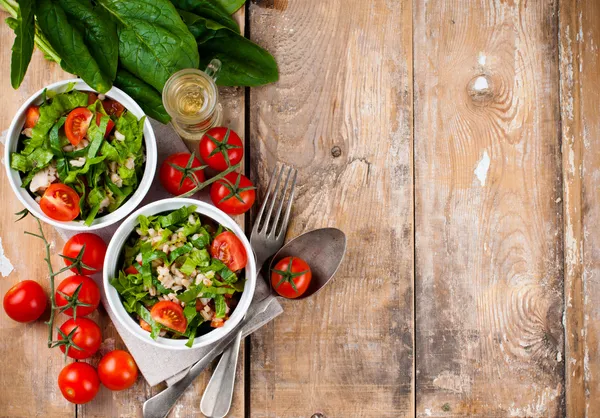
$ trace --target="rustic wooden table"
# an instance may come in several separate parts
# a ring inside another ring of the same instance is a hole
[[[300,185],[289,236],[318,227],[337,226],[346,232],[349,242],[346,260],[333,283],[316,297],[301,303],[285,303],[285,314],[246,341],[231,417],[308,417],[319,412],[328,417],[474,416],[599,417],[600,409],[600,236],[595,229],[600,221],[600,11],[599,0],[412,1],[400,0],[254,0],[237,16],[251,38],[272,52],[280,65],[281,79],[277,84],[250,90],[224,90],[229,125],[245,135],[250,157],[246,171],[264,188],[268,173],[279,160],[299,168]],[[64,361],[56,350],[47,350],[44,324],[19,325],[1,314],[0,319],[0,416],[140,417],[142,402],[161,389],[139,380],[134,388],[118,394],[103,389],[92,403],[77,408],[63,400],[55,381]],[[2,295],[14,282],[32,278],[48,286],[41,243],[22,233],[35,227],[31,218],[15,225],[13,213],[21,209],[1,171],[0,243],[14,270],[0,281]],[[0,131],[7,128],[17,108],[34,90],[70,76],[36,52],[22,88],[13,92],[9,80],[11,33],[4,23],[0,27]],[[199,416],[199,398],[211,374],[207,371],[176,406],[170,416]],[[109,347],[123,345],[105,314],[98,314]],[[63,244],[52,228],[45,228],[59,250]],[[3,257],[0,266],[4,274],[10,269]]]

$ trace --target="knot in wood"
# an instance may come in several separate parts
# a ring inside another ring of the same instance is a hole
[[[486,106],[492,101],[494,96],[492,79],[487,75],[481,74],[472,78],[469,82],[467,87],[467,91],[474,104],[478,106]]]
[[[331,155],[335,158],[336,158],[340,157],[342,152],[341,153],[341,148],[338,146],[333,146],[331,150]]]
[[[312,415],[311,418],[326,418],[324,414],[320,413],[316,413]]]

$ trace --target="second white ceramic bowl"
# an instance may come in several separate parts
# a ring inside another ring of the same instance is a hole
[[[178,340],[159,337],[154,341],[148,332],[143,330],[124,308],[117,291],[110,283],[110,279],[118,275],[120,255],[126,241],[139,223],[137,219],[139,215],[150,216],[165,212],[170,212],[185,206],[193,205],[197,207],[196,212],[213,220],[234,232],[241,241],[248,255],[248,262],[245,269],[245,286],[238,304],[230,318],[225,323],[223,327],[217,328],[195,339],[192,348],[202,347],[215,342],[227,335],[243,318],[251,303],[256,283],[256,266],[255,259],[251,246],[240,227],[226,214],[212,205],[194,199],[178,198],[171,198],[154,202],[143,207],[128,217],[119,227],[111,239],[106,253],[103,271],[103,285],[108,303],[115,315],[118,322],[142,341],[158,347],[176,350],[188,350],[185,339]]]
[[[133,194],[120,208],[113,212],[96,218],[90,226],[86,226],[83,221],[75,221],[65,222],[57,221],[46,216],[27,189],[21,187],[22,182],[19,172],[10,168],[10,154],[17,151],[18,143],[24,123],[26,111],[30,105],[39,105],[42,101],[42,96],[44,88],[33,95],[21,106],[11,124],[7,133],[5,148],[4,163],[9,181],[14,192],[23,205],[35,216],[45,222],[59,228],[82,232],[103,228],[121,220],[136,208],[148,192],[154,178],[157,162],[157,152],[156,141],[152,127],[148,119],[145,120],[144,129],[144,137],[146,153],[146,159],[144,173],[137,190]],[[105,95],[119,102],[138,119],[144,116],[144,112],[132,98],[120,89],[114,87]],[[63,93],[70,83],[74,83],[74,89],[82,91],[95,91],[80,79],[73,79],[56,82],[45,89]]]

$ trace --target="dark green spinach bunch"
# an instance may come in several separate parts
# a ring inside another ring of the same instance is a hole
[[[59,63],[64,70],[77,75],[98,92],[105,93],[115,84],[135,99],[148,115],[164,123],[170,120],[162,104],[161,92],[167,79],[175,72],[187,68],[204,68],[211,59],[218,58],[224,63],[218,80],[219,85],[257,86],[278,80],[277,64],[269,53],[242,36],[236,23],[230,15],[244,4],[244,0],[0,0],[0,5],[10,13],[7,23],[15,31],[16,37],[12,50],[11,69],[11,85],[17,89],[22,82],[32,55],[34,44],[43,52],[46,58]]]

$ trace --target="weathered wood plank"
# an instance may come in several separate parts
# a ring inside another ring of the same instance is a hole
[[[250,4],[251,38],[273,53],[279,64],[281,77],[278,84],[251,90],[251,174],[264,191],[270,172],[279,160],[299,168],[299,187],[288,236],[324,226],[337,226],[346,232],[349,251],[336,279],[321,293],[306,301],[284,301],[284,315],[251,337],[251,362],[250,417],[308,417],[318,411],[329,417],[396,417],[413,415],[413,321],[412,132],[412,49],[411,40],[412,2],[346,0],[256,1]]]
[[[559,27],[560,51],[562,134],[563,140],[564,239],[565,255],[565,289],[566,407],[568,417],[594,417],[600,415],[600,308],[600,286],[597,277],[600,272],[599,240],[595,230],[600,219],[598,180],[600,161],[600,91],[600,55],[597,48],[600,43],[600,4],[596,1],[573,1],[560,1]]]
[[[458,1],[415,3],[415,116],[416,344],[417,348],[416,385],[417,416],[563,416],[563,380],[562,275],[562,236],[557,44],[557,4],[553,1],[488,1],[466,2]]]

